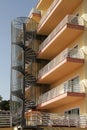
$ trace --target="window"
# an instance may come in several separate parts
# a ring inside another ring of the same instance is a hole
[[[76,76],[76,77],[69,80],[64,83],[64,92],[79,92],[79,86],[80,88],[79,83],[79,76]]]
[[[70,80],[69,81],[69,88],[71,92],[78,92],[79,85],[78,87],[79,83],[79,76],[78,76]]]
[[[68,110],[63,113],[66,115],[79,115],[79,108],[73,108],[75,109]]]
[[[78,50],[78,45],[74,46],[71,50],[70,48],[69,55],[70,57],[75,58],[79,58],[79,57],[78,53],[79,55]]]

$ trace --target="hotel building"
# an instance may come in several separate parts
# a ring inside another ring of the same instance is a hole
[[[11,102],[12,122],[13,126],[19,129],[28,129],[61,130],[78,130],[87,129],[87,0],[38,0],[37,4],[31,11],[28,17],[19,17],[12,21],[12,31],[11,35],[12,39],[12,48],[11,69]]]

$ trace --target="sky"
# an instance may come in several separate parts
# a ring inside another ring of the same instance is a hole
[[[0,0],[0,96],[2,96],[3,100],[9,100],[10,98],[10,80],[11,64],[11,21],[17,17],[27,17],[33,6],[34,7],[37,3],[39,1],[35,0]]]

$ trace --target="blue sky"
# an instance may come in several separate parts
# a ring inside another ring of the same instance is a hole
[[[28,16],[28,15],[32,8],[33,7],[36,5],[37,1],[38,0],[0,0],[0,94],[3,98],[3,100],[8,100],[10,97],[10,71],[11,65],[10,67],[11,61],[11,20],[15,19],[16,17],[27,16]]]

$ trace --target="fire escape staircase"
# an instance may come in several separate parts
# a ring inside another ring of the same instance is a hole
[[[33,64],[37,64],[38,60],[37,58],[36,60],[36,53],[37,55],[36,49],[34,45],[35,44],[37,44],[33,42],[36,42],[34,41],[42,37],[43,40],[46,36],[43,36],[43,37],[39,35],[37,35],[35,31],[32,31],[26,32],[26,28],[23,33],[24,34],[23,41],[21,38],[20,41],[12,43],[13,44],[20,47],[23,51],[22,54],[23,52],[24,59],[22,59],[23,61],[23,65],[21,64],[22,65],[18,64],[17,66],[12,66],[12,69],[17,71],[21,73],[23,80],[24,84],[23,82],[23,88],[32,87],[30,88],[37,86],[36,79],[37,81],[37,71],[36,69],[34,73],[34,68]],[[22,92],[24,91],[20,88],[21,89],[13,90],[12,93],[13,95],[19,98],[23,101],[24,105],[24,113],[29,110],[36,110],[36,102],[33,94],[32,93],[32,89],[30,90],[29,97],[27,98],[25,98],[25,92]],[[36,125],[28,126],[24,125],[23,128],[23,130],[29,130],[27,129],[35,130],[33,129],[40,130],[44,129],[44,126],[40,126]],[[31,66],[28,67],[30,67],[29,69],[31,70],[27,71],[26,70],[26,64]],[[53,128],[49,127],[46,127],[46,130],[50,130]],[[19,123],[20,125],[20,119],[18,119]],[[59,128],[56,129],[60,130]],[[17,120],[16,118],[15,120]]]
[[[25,99],[25,111],[26,111],[32,108],[33,109],[37,108],[36,107],[36,104],[35,103],[31,98],[30,96],[30,99]]]
[[[13,43],[13,44],[18,46],[22,48],[24,53],[24,65],[12,66],[12,69],[17,71],[21,72],[22,76],[23,74],[24,80],[24,87],[26,87],[34,85],[36,83],[36,79],[35,75],[32,74],[33,68],[32,69],[30,72],[26,72],[25,69],[25,64],[31,64],[32,67],[32,63],[35,62],[36,54],[36,52],[34,51],[32,47],[34,36],[35,36],[35,32],[28,32],[26,33],[25,31],[25,35],[24,44],[22,41]],[[35,108],[36,106],[35,100],[34,102],[32,99],[32,97],[31,97],[28,99],[24,99],[23,93],[21,89],[16,89],[18,90],[13,90],[12,93],[15,97],[16,96],[21,99],[24,100],[25,104],[25,111],[31,109],[31,108]],[[28,44],[26,42],[27,40]]]
[[[36,72],[34,72],[33,63],[37,62],[36,61],[36,53],[34,49],[33,48],[34,44],[33,41],[35,37],[36,33],[35,35],[35,32],[26,32],[25,35],[25,45],[24,49],[25,57],[25,64],[30,65],[29,71],[25,71],[24,78],[25,76],[25,87],[30,87],[30,92],[29,90],[28,98],[25,98],[25,102],[24,100],[25,104],[25,112],[32,109],[32,110],[36,109],[36,103],[34,97],[32,96],[35,96],[30,93],[32,93],[32,89],[31,89],[34,85],[35,87],[36,81]],[[31,129],[32,130],[37,129],[37,126],[25,126],[24,125],[23,130],[26,130]]]
[[[36,62],[36,53],[34,49],[33,49],[35,37],[36,33],[34,32],[25,32],[25,45],[24,49],[25,59],[25,64],[29,65],[30,69],[29,67],[29,71],[26,71],[25,69],[25,75],[24,73],[25,81],[25,87],[31,87],[36,84],[36,74],[34,73],[37,73],[32,71],[34,71],[33,64],[34,63]],[[29,99],[25,99],[25,111],[29,110],[30,109],[35,109],[36,108],[36,104],[34,99],[33,101],[33,97],[30,93],[28,98]],[[33,92],[29,92],[31,93]]]

